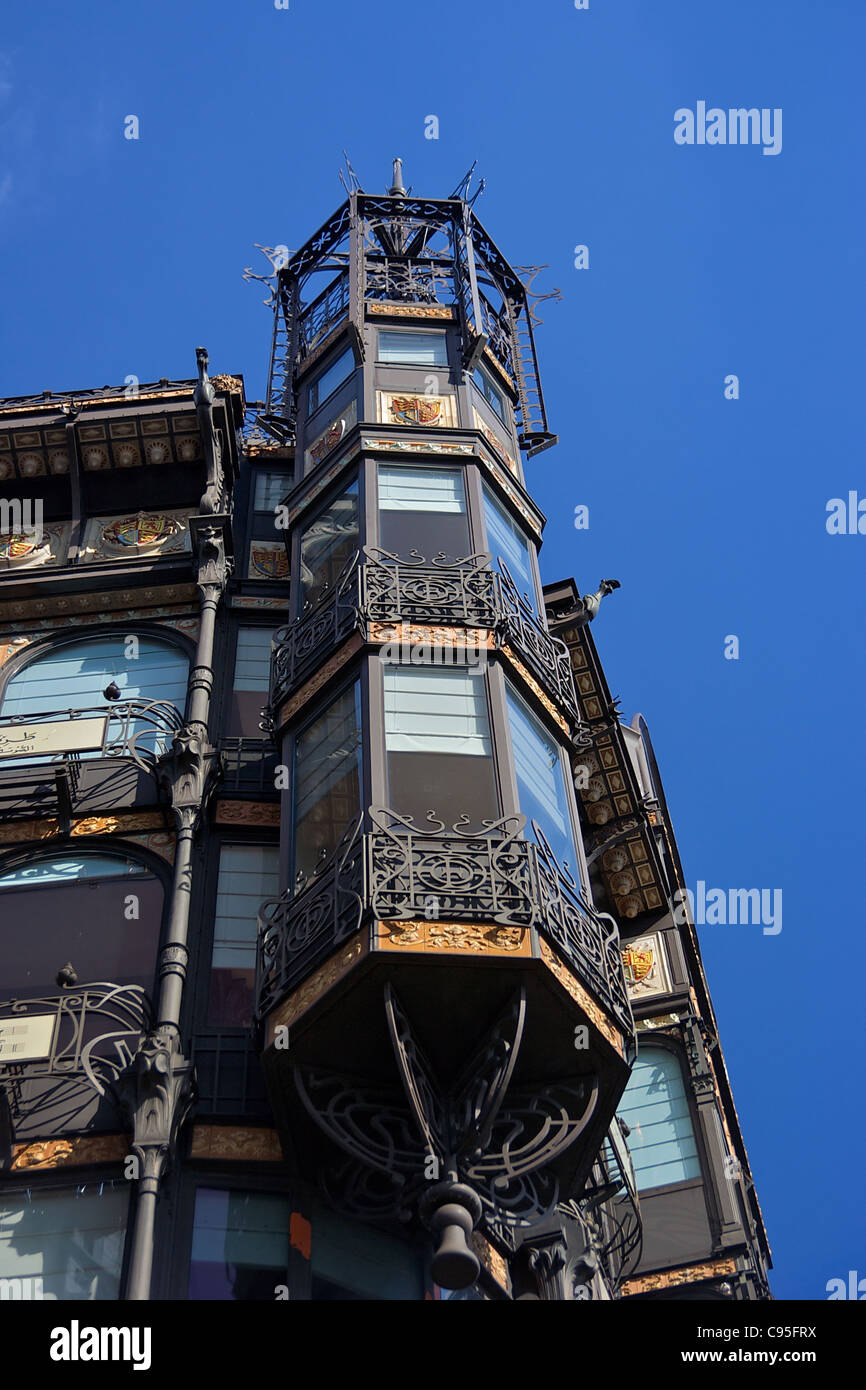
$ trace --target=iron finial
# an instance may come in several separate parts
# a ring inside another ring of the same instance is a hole
[[[406,191],[402,181],[402,159],[396,156],[393,161],[393,185],[389,191],[391,196],[396,195],[405,195]]]

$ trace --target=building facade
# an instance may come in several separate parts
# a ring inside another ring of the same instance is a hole
[[[240,375],[211,375],[203,348],[192,379],[0,401],[0,1295],[11,1299],[766,1299],[769,1252],[722,1055],[661,782],[644,720],[625,724],[611,698],[589,626],[615,581],[582,598],[572,581],[542,586],[538,562],[544,520],[526,488],[524,465],[550,445],[526,288],[476,218],[466,184],[449,199],[417,199],[404,190],[398,160],[387,196],[354,189],[326,225],[274,272],[272,354],[266,401],[247,404]]]

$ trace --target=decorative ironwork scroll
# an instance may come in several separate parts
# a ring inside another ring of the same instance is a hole
[[[0,1056],[0,1081],[9,1096],[12,1117],[16,1125],[30,1118],[27,1092],[31,1083],[38,1083],[34,1109],[64,1113],[71,1129],[77,1116],[92,1104],[92,1096],[108,1096],[131,1060],[150,1020],[150,1002],[142,987],[96,982],[53,996],[13,1000],[0,1003],[0,1020],[8,1025],[20,1020],[52,1018],[49,1041],[44,1055],[16,1062],[14,1052]]]
[[[279,705],[353,630],[361,631],[368,640],[370,623],[458,626],[495,633],[499,643],[511,646],[566,715],[577,734],[582,727],[567,646],[542,627],[529,604],[522,597],[502,560],[499,572],[490,568],[490,555],[484,551],[451,561],[441,554],[429,560],[414,551],[402,558],[370,545],[350,557],[332,588],[322,597],[318,604],[275,634],[271,681],[273,705]]]
[[[553,1211],[561,1193],[553,1165],[577,1141],[594,1115],[598,1099],[598,1079],[592,1075],[579,1075],[531,1092],[511,1085],[524,1034],[527,1003],[522,987],[491,1030],[481,1038],[460,1079],[452,1087],[444,1087],[432,1071],[414,1035],[411,1023],[392,986],[386,983],[383,1000],[401,1087],[369,1086],[360,1080],[305,1067],[295,1067],[296,1086],[306,1110],[331,1140],[365,1170],[376,1170],[378,1181],[352,1176],[352,1165],[340,1169],[347,1182],[326,1184],[339,1205],[367,1218],[414,1214],[419,1208],[434,1231],[441,1228],[470,1230],[482,1212],[492,1223],[512,1228],[527,1226]]]
[[[361,818],[357,819],[347,830],[333,854],[325,860],[311,880],[300,882],[295,892],[263,903],[258,918],[257,984],[256,991],[259,1014],[265,1014],[360,927],[363,910],[363,874],[364,842],[360,834]]]

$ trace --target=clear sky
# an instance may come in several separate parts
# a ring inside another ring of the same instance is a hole
[[[269,0],[43,4],[9,8],[0,35],[0,396],[195,375],[195,345],[208,346],[212,370],[244,374],[249,399],[263,394],[270,329],[260,287],[242,283],[242,267],[268,268],[253,243],[298,247],[343,199],[337,173],[345,146],[366,190],[383,191],[396,153],[416,193],[447,197],[474,159],[488,184],[475,209],[512,262],[549,264],[536,287],[563,290],[561,304],[544,303],[538,340],[550,421],[562,442],[530,463],[530,488],[549,519],[541,564],[545,581],[574,575],[585,592],[603,576],[622,581],[593,627],[612,688],[628,714],[641,710],[654,738],[689,885],[783,890],[783,930],[773,936],[752,925],[699,928],[736,1100],[775,1257],[775,1295],[824,1299],[827,1280],[866,1270],[863,1230],[863,843],[864,535],[828,535],[827,501],[866,493],[863,446],[864,202],[864,0],[593,0],[580,12],[571,0],[410,3],[294,0],[282,11]],[[782,151],[766,156],[760,145],[677,145],[674,111],[710,107],[782,108]],[[574,269],[574,246],[588,246],[589,269]],[[576,506],[589,506],[589,530],[574,529]],[[123,138],[126,116],[138,116],[139,140]],[[739,400],[724,398],[728,375],[739,377]],[[424,138],[427,116],[439,117],[438,140]],[[727,637],[739,638],[739,659],[724,658]]]

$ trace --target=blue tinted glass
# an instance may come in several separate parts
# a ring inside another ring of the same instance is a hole
[[[618,1111],[630,1128],[628,1143],[634,1166],[638,1189],[642,1191],[699,1177],[700,1167],[682,1071],[677,1058],[663,1048],[642,1049],[635,1064]]]
[[[487,533],[487,547],[496,562],[504,561],[520,594],[526,598],[534,613],[538,615],[538,604],[528,542],[520,529],[485,485],[483,491],[486,529]]]
[[[560,864],[567,863],[574,877],[578,878],[578,865],[570,817],[560,750],[522,700],[509,688],[507,692],[509,718],[520,809],[528,821],[527,834],[532,821],[537,823]]]

